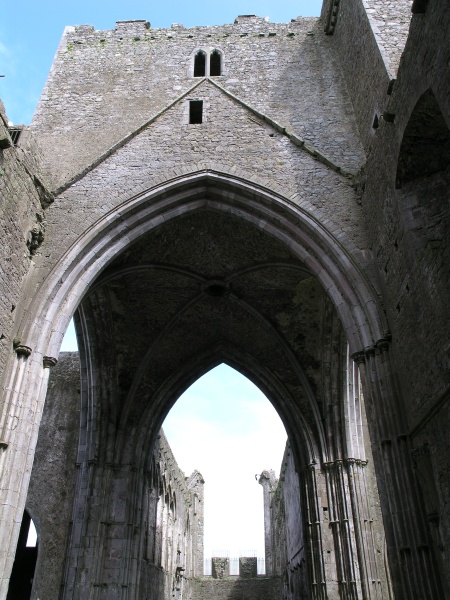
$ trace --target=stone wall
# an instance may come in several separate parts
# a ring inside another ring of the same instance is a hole
[[[281,578],[284,598],[306,599],[308,597],[307,590],[307,571],[305,567],[306,550],[304,542],[304,525],[302,521],[302,512],[300,504],[300,495],[299,476],[294,466],[292,450],[288,441],[280,469],[280,480],[276,479],[273,472],[263,471],[259,481],[264,489],[265,512],[269,515],[265,520],[266,548],[270,546],[271,564],[271,574]]]
[[[66,28],[49,77],[30,128],[39,132],[39,140],[44,149],[49,171],[57,187],[79,173],[115,144],[145,124],[188,91],[199,79],[191,76],[195,51],[217,49],[222,53],[223,75],[213,79],[243,101],[317,147],[334,161],[348,169],[357,170],[364,158],[354,126],[348,92],[339,65],[330,49],[330,43],[316,18],[300,18],[288,24],[272,24],[259,17],[239,17],[234,24],[210,27],[151,29],[146,21],[118,22],[114,31],[95,31],[92,26]],[[227,142],[240,137],[230,133],[216,138],[214,153],[216,161],[230,146]],[[261,130],[261,120],[250,114],[247,119],[254,119],[254,131]],[[197,142],[189,145],[195,161]],[[177,117],[178,130],[183,121],[183,112]],[[173,123],[164,129],[165,133],[175,128]],[[213,102],[209,113],[217,111]],[[190,95],[197,98],[199,89]],[[232,122],[231,114],[226,121]]]
[[[298,19],[287,25],[273,25],[258,17],[239,17],[234,25],[154,30],[144,21],[118,23],[114,31],[97,32],[91,27],[67,28],[29,133],[41,145],[12,148],[2,118],[2,272],[1,359],[3,391],[1,565],[0,596],[5,594],[34,451],[50,366],[54,364],[67,323],[78,305],[86,354],[82,390],[83,465],[78,469],[72,546],[67,564],[72,578],[64,597],[87,595],[99,587],[112,597],[125,586],[130,595],[151,594],[149,582],[156,577],[158,594],[179,593],[183,582],[174,535],[181,531],[181,521],[174,526],[175,505],[184,517],[197,502],[179,506],[176,490],[188,497],[201,482],[199,473],[187,482],[151,450],[165,412],[185,385],[219,360],[229,360],[266,388],[290,431],[293,455],[300,470],[299,491],[290,499],[287,489],[280,505],[302,514],[310,589],[324,585],[330,598],[354,594],[366,598],[369,588],[388,596],[383,562],[390,564],[395,595],[402,599],[447,597],[449,539],[446,410],[449,394],[449,153],[450,95],[448,89],[450,7],[445,3],[422,1],[422,12],[413,16],[405,49],[399,61],[409,19],[406,3],[375,0],[325,0],[324,19]],[[347,341],[361,373],[387,541],[386,561],[379,530],[376,489],[359,438],[365,423],[349,417],[360,408],[358,384],[350,395]],[[224,69],[219,77],[195,78],[192,71],[196,51],[220,51]],[[291,540],[284,531],[285,562],[302,541],[296,519]],[[35,176],[41,152],[56,202]],[[203,100],[203,123],[189,124],[189,103]],[[180,556],[201,556],[198,544],[181,548]],[[348,453],[347,436],[358,441],[356,454]]]
[[[144,548],[141,566],[138,598],[145,600],[170,600],[189,594],[192,578],[203,573],[203,478],[197,470],[188,477],[180,470],[162,430],[161,429],[154,452],[154,471],[149,473],[145,480],[148,487],[146,504],[148,508],[144,512]]]
[[[4,372],[7,358],[12,355],[16,308],[19,304],[26,275],[33,266],[33,258],[45,235],[45,221],[44,208],[51,199],[41,182],[37,165],[40,153],[30,139],[26,151],[13,143],[7,127],[8,120],[1,102],[0,103],[0,226],[2,238],[0,248],[0,372]]]
[[[281,592],[280,579],[277,577],[268,577],[260,576],[256,578],[243,578],[230,576],[222,579],[214,579],[210,577],[197,578],[192,584],[192,594],[189,600],[231,600],[265,600],[279,600],[282,596]]]
[[[444,473],[448,460],[448,405],[450,382],[449,342],[448,333],[450,329],[448,302],[450,295],[450,280],[448,272],[450,245],[449,173],[450,105],[447,76],[450,53],[447,41],[450,34],[450,8],[447,4],[429,3],[425,13],[413,15],[409,37],[401,62],[397,80],[386,110],[395,116],[393,122],[385,122],[375,135],[372,152],[365,170],[367,176],[363,203],[390,325],[398,380],[402,389],[402,402],[398,408],[405,418],[405,432],[409,433],[410,451],[414,453],[419,493],[424,502],[422,510],[429,518],[428,532],[416,529],[417,552],[433,552],[441,565],[442,581],[450,581],[448,552],[450,529],[444,497],[448,497],[449,479]],[[433,475],[434,484],[423,477]],[[448,587],[445,596],[450,594]]]
[[[38,532],[39,551],[31,599],[57,600],[65,586],[67,553],[71,540],[76,487],[79,482],[77,458],[80,414],[80,365],[78,352],[61,353],[59,363],[52,371],[37,446],[26,506],[34,521]],[[192,578],[203,573],[203,481],[198,471],[186,478],[178,466],[162,430],[154,451],[153,471],[144,475],[145,483],[148,489],[142,517],[143,548],[139,592],[137,598],[158,600],[171,599],[189,591]]]
[[[36,600],[45,598],[57,600],[64,581],[64,565],[66,550],[71,532],[72,515],[77,474],[77,457],[80,411],[80,368],[78,352],[61,353],[59,363],[52,371],[37,446],[26,506],[36,524],[39,547],[38,558],[31,599]]]
[[[370,24],[373,33],[384,61],[388,74],[391,79],[396,77],[401,58],[407,39],[412,14],[411,11],[411,0],[364,0],[364,5]]]
[[[388,72],[362,1],[351,1],[335,2],[331,0],[323,5],[322,16],[326,24],[328,16],[328,11],[336,5],[337,15],[336,24],[330,37],[332,47],[339,56],[341,65],[347,81],[352,105],[356,120],[360,137],[366,153],[369,151],[375,129],[373,127],[375,117],[379,117],[382,113],[386,104],[390,78]]]

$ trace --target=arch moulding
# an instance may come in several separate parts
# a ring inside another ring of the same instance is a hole
[[[81,300],[106,266],[126,248],[144,234],[148,233],[162,224],[191,213],[205,210],[218,211],[244,220],[285,244],[298,259],[319,281],[333,302],[345,330],[351,353],[360,353],[372,349],[385,335],[386,327],[377,295],[364,273],[363,268],[338,239],[312,215],[281,194],[239,177],[207,169],[195,173],[179,176],[129,197],[86,230],[61,257],[41,284],[25,309],[16,335],[20,342],[10,360],[4,381],[3,441],[7,449],[0,457],[0,467],[3,487],[0,491],[2,505],[6,507],[1,517],[0,534],[3,551],[0,568],[4,575],[0,583],[0,595],[6,592],[31,470],[46,393],[50,367],[54,365],[67,326]],[[12,427],[12,419],[16,419],[20,426]],[[33,272],[28,280],[33,283]]]
[[[285,197],[254,183],[226,174],[208,170],[176,178],[132,196],[100,219],[91,227],[68,249],[49,274],[34,297],[22,321],[18,337],[37,354],[56,357],[69,321],[85,293],[109,262],[142,235],[164,223],[192,212],[207,210],[221,211],[245,220],[286,244],[306,267],[317,277],[334,304],[346,331],[351,353],[369,349],[385,335],[387,329],[377,294],[355,258],[347,251],[342,242],[312,215]]]

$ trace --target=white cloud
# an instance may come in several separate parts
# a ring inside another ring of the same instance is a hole
[[[262,489],[254,477],[267,467],[279,471],[286,440],[285,430],[273,407],[261,392],[248,380],[226,365],[220,365],[198,381],[182,395],[169,414],[163,426],[179,466],[189,475],[196,467],[205,478],[205,555],[210,555],[213,549],[227,550],[233,555],[255,549],[261,557],[264,552],[263,509]]]

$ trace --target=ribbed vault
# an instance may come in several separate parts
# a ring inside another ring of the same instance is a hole
[[[81,303],[90,353],[101,347],[100,369],[114,374],[103,410],[115,424],[118,434],[115,447],[109,449],[115,460],[137,460],[143,449],[149,447],[171,405],[193,379],[223,360],[230,361],[265,390],[278,410],[291,437],[302,449],[304,463],[328,460],[321,413],[324,393],[322,381],[322,356],[327,314],[333,306],[316,278],[282,243],[238,217],[212,210],[202,210],[163,224],[131,245],[106,268]]]

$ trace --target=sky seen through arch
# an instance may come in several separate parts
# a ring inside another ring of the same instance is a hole
[[[200,470],[205,480],[205,557],[227,551],[231,557],[255,552],[260,557],[264,556],[263,491],[254,476],[266,469],[273,469],[279,474],[287,437],[284,427],[273,406],[261,391],[248,379],[227,365],[222,364],[202,376],[182,394],[169,413],[163,425],[165,433],[179,467],[189,476],[195,469]],[[76,351],[77,347],[73,321],[71,321],[61,347],[61,351]]]

